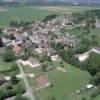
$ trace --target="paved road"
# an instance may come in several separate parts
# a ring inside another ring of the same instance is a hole
[[[34,95],[33,94],[32,88],[31,87],[28,82],[27,77],[26,79],[25,73],[22,66],[21,65],[19,61],[17,61],[18,66],[23,77],[24,82],[26,87],[26,91],[28,91],[26,93],[27,97],[31,100],[36,100]]]

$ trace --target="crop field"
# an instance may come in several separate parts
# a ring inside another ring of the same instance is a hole
[[[44,18],[46,16],[53,13],[62,14],[62,13],[71,14],[72,12],[83,11],[92,9],[96,9],[96,7],[91,7],[77,6],[79,7],[73,6],[65,6],[61,7],[57,6],[58,7],[50,6],[21,6],[23,7],[19,6],[21,7],[0,7],[0,27],[6,27],[8,26],[10,21],[21,21],[21,20],[25,21],[29,21],[40,20]]]

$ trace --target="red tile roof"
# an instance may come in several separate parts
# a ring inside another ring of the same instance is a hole
[[[36,80],[39,87],[46,87],[44,86],[48,84],[49,83],[50,83],[48,79],[48,76],[46,75],[43,75],[39,76]]]
[[[21,52],[22,50],[23,49],[19,46],[14,46],[13,49],[13,51],[17,54]]]

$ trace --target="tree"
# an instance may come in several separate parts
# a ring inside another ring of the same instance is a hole
[[[83,96],[82,100],[86,100],[85,96],[84,98]]]
[[[48,62],[46,60],[44,63],[43,61],[42,67],[42,71],[46,72],[48,67]]]
[[[6,50],[4,54],[3,55],[3,60],[6,62],[11,62],[17,59],[16,58],[16,57],[13,51],[11,50]]]
[[[46,16],[43,21],[44,22],[51,20],[57,17],[57,15],[55,14],[51,14],[47,16]]]
[[[11,86],[7,86],[6,89],[8,90],[12,90],[14,88]]]
[[[19,23],[16,21],[11,21],[9,24],[10,26],[15,27],[19,27]]]
[[[0,39],[0,47],[3,47],[3,44],[1,36]]]
[[[61,60],[60,65],[63,69],[64,68],[64,64]]]
[[[15,83],[16,85],[19,81],[16,76],[12,76],[11,79],[11,83],[15,85]]]

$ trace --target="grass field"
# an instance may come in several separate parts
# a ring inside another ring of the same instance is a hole
[[[5,12],[6,11],[2,12],[4,11],[0,12],[0,25],[1,27],[6,26],[8,25],[10,21],[22,21],[20,20],[28,21],[32,21],[37,19],[40,20],[45,16],[49,14],[50,12],[49,11],[45,11],[38,9],[35,7],[6,7],[5,9],[9,10]]]
[[[68,98],[73,95],[71,94],[75,93],[75,91],[80,89],[86,85],[87,83],[88,85],[88,81],[90,77],[90,76],[88,72],[82,71],[70,65],[65,63],[64,65],[67,72],[65,72],[54,70],[47,73],[49,77],[50,82],[52,82],[53,86],[54,87],[49,87],[42,90],[38,92],[36,92],[37,99],[40,100],[53,100],[50,98],[55,97],[56,99],[54,100],[72,100]],[[32,88],[34,88],[34,79],[32,80],[33,79],[29,80],[31,85],[32,85]]]
[[[5,63],[0,56],[0,72],[5,71],[7,71],[11,69],[11,65],[13,64],[9,63]]]
[[[75,7],[71,6],[66,6],[62,7],[56,6],[58,7],[51,6],[47,7],[49,6],[40,6],[34,7],[36,6],[32,7],[34,6],[23,6],[25,7],[21,6],[23,7],[4,7],[0,8],[1,9],[0,12],[0,27],[4,27],[8,26],[10,21],[16,21],[14,20],[19,21],[21,20],[28,21],[41,20],[42,19],[47,15],[53,13],[55,13],[60,14],[65,13],[69,14],[73,12],[83,11],[97,8],[95,7],[89,7],[79,6],[77,7],[73,6]]]
[[[54,7],[56,6],[44,6],[42,7],[38,7],[38,9],[40,9],[50,11],[62,13],[72,14],[70,13],[75,12],[80,12],[93,9],[97,9],[99,7],[93,7],[79,6],[60,6],[62,7],[58,6]]]

